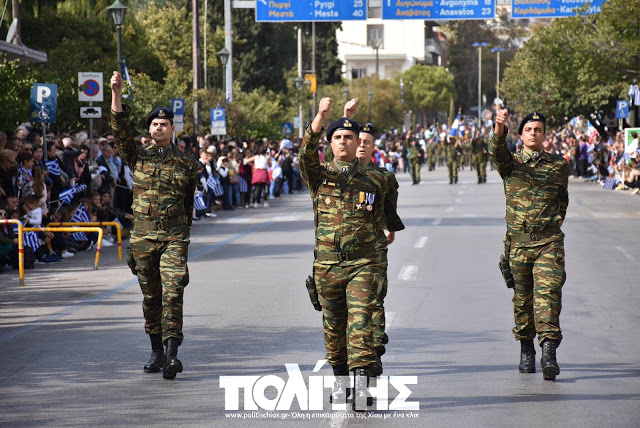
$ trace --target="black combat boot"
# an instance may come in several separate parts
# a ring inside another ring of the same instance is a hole
[[[545,339],[542,344],[542,352],[541,365],[543,373],[543,378],[546,380],[555,380],[556,376],[560,373],[560,370],[556,360],[556,349],[559,343],[557,340],[549,339]]]
[[[376,360],[373,367],[371,371],[371,376],[374,377],[380,376],[383,372],[383,368],[381,360],[381,357],[384,353],[382,349],[383,348],[375,348]]]
[[[449,184],[453,184],[453,178],[450,178],[450,180]]]
[[[149,336],[151,341],[152,351],[151,356],[148,362],[144,367],[144,372],[149,373],[153,373],[161,371],[163,367],[164,357],[164,352],[162,342],[162,338],[161,334],[150,334]]]
[[[332,392],[330,396],[330,403],[346,403],[351,391],[350,384],[350,375],[349,370],[347,364],[336,366],[332,366],[335,379],[334,386]]]
[[[456,177],[458,176],[454,177],[454,183],[457,184],[458,182],[458,177]]]
[[[536,355],[533,339],[521,339],[521,357],[519,367],[519,373],[536,373],[535,358],[535,353]]]
[[[183,367],[181,361],[177,358],[177,354],[179,345],[179,340],[176,338],[169,338],[166,342],[166,358],[163,369],[163,378],[167,379],[171,379],[175,378],[177,373],[181,373],[183,371]]]
[[[352,371],[354,371],[354,387],[353,410],[362,412],[366,410],[368,405],[369,406],[373,405],[373,397],[370,396],[368,389],[370,377],[370,368],[357,368]]]
[[[481,184],[482,182],[482,177],[478,177],[478,182],[476,183]]]

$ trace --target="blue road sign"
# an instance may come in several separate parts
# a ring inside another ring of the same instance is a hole
[[[315,21],[334,21],[357,20],[366,20],[367,16],[367,4],[366,0],[341,0],[337,1],[303,0],[288,0],[284,1],[264,0],[256,0],[256,22],[292,22]]]
[[[57,119],[57,84],[51,84],[35,83],[31,89],[30,106],[30,117],[32,122],[47,123],[55,123]]]
[[[210,108],[211,128],[211,134],[216,135],[226,135],[226,116],[224,108]]]
[[[283,135],[288,135],[293,133],[293,124],[290,122],[283,122],[281,126],[281,131]]]
[[[184,115],[185,105],[185,99],[179,98],[174,98],[173,100],[172,98],[171,108],[174,115]]]
[[[617,101],[616,112],[616,118],[620,119],[624,119],[628,118],[629,114],[629,106],[630,102],[626,100],[619,100]]]
[[[408,1],[382,0],[382,19],[403,19],[436,20],[491,19],[495,18],[495,0],[472,0],[468,1],[450,0],[416,1]]]
[[[525,19],[536,18],[551,18],[575,16],[578,9],[589,3],[587,14],[595,14],[599,13],[605,0],[547,0],[543,1],[521,0],[512,0],[512,18],[521,18]]]

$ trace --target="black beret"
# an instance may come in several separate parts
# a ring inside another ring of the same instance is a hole
[[[363,133],[368,133],[374,137],[375,139],[376,134],[376,130],[375,126],[371,123],[366,123],[360,127],[360,132]]]
[[[343,130],[341,129],[352,131],[356,134],[356,138],[359,135],[360,129],[359,125],[354,121],[345,117],[343,117],[329,124],[326,133],[327,139],[330,143],[333,133],[337,130]]]
[[[150,125],[154,118],[167,119],[173,122],[174,115],[170,108],[163,107],[159,108],[158,108],[153,111],[147,116],[146,121],[147,126],[151,126]]]
[[[523,129],[526,123],[536,121],[542,122],[545,130],[546,132],[546,117],[541,114],[534,111],[523,118],[519,126],[519,135],[521,135],[523,131]]]

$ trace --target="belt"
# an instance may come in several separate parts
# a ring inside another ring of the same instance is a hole
[[[352,261],[358,259],[363,258],[369,255],[374,252],[375,248],[375,244],[371,242],[366,244],[361,248],[357,250],[349,252],[332,252],[320,251],[314,250],[314,256],[316,261],[337,261],[341,262],[346,261]]]
[[[508,238],[511,242],[520,243],[525,243],[529,242],[536,241],[546,238],[561,232],[561,229],[559,225],[555,225],[540,231],[520,234],[509,234]]]
[[[138,232],[141,232],[157,230],[165,230],[171,227],[187,224],[187,220],[186,216],[178,216],[163,220],[135,220],[133,229]]]

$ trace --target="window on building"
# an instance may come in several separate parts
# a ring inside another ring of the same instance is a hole
[[[379,44],[378,48],[383,48],[384,44],[384,25],[377,24],[379,25],[367,25],[367,45],[375,48],[374,43],[371,42],[374,40],[378,40]]]
[[[352,71],[352,79],[358,79],[363,78],[367,76],[367,69],[365,68],[353,68]]]
[[[382,0],[369,0],[368,3],[368,18],[381,18],[382,16]]]

